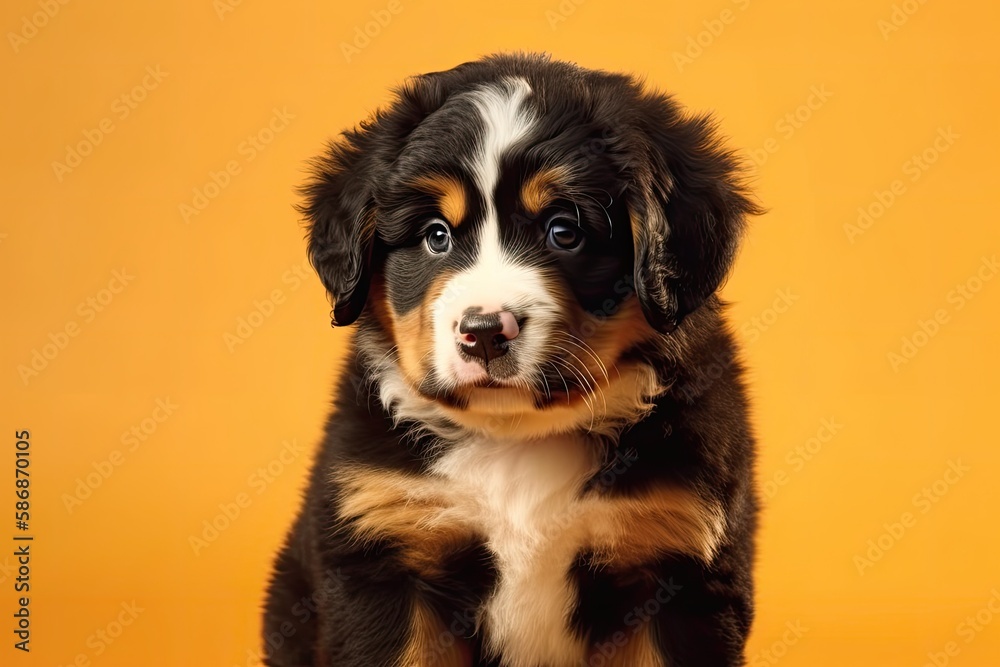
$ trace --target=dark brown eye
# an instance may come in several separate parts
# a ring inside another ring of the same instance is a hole
[[[428,249],[435,254],[440,254],[448,252],[451,246],[451,238],[450,229],[444,223],[435,223],[428,227],[425,233],[425,238]]]
[[[567,252],[576,250],[582,246],[584,240],[584,236],[576,221],[558,214],[548,222],[546,229],[547,244],[554,250]]]

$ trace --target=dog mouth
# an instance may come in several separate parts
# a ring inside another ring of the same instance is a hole
[[[474,389],[498,390],[511,389],[523,389],[525,385],[520,385],[514,381],[508,379],[488,377],[484,379],[470,383],[461,386],[461,389],[469,390]]]
[[[462,408],[480,399],[488,403],[500,405],[520,404],[537,409],[560,405],[569,405],[590,400],[605,388],[606,379],[602,374],[579,368],[562,359],[551,359],[527,377],[520,373],[504,377],[488,375],[449,388],[422,386],[420,394],[453,408]]]

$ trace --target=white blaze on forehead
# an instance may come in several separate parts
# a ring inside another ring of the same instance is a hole
[[[487,222],[496,217],[493,196],[499,177],[501,162],[504,154],[512,147],[526,137],[534,121],[532,114],[524,108],[524,101],[531,92],[530,86],[523,78],[505,80],[501,85],[484,87],[469,94],[472,102],[479,112],[483,123],[483,132],[472,162],[469,167],[492,215],[487,215]]]
[[[516,292],[518,287],[527,283],[538,283],[534,272],[515,267],[500,246],[500,232],[497,208],[494,196],[504,155],[527,136],[533,123],[533,116],[524,107],[524,100],[532,90],[524,79],[507,79],[501,86],[483,87],[470,95],[482,118],[483,133],[470,170],[485,201],[485,215],[478,243],[476,262],[469,273],[475,282],[495,281],[488,292]],[[483,303],[488,307],[500,307],[500,303]],[[490,302],[490,294],[484,294],[483,298]],[[539,286],[531,285],[532,292]]]

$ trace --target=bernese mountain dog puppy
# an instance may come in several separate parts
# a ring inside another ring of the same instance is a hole
[[[310,259],[333,301],[333,325],[357,327],[301,510],[275,563],[264,612],[264,662],[270,666],[399,667],[674,667],[742,665],[753,614],[752,567],[757,506],[753,478],[754,444],[738,352],[716,292],[727,275],[748,217],[758,213],[736,156],[723,146],[710,116],[688,114],[668,95],[646,89],[631,76],[591,70],[543,56],[496,55],[406,81],[392,103],[325,148],[303,190]]]

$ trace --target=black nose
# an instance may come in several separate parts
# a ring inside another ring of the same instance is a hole
[[[490,313],[468,312],[461,319],[458,329],[458,338],[460,347],[466,354],[479,359],[486,363],[507,353],[509,341],[504,332],[504,323],[499,312]]]

